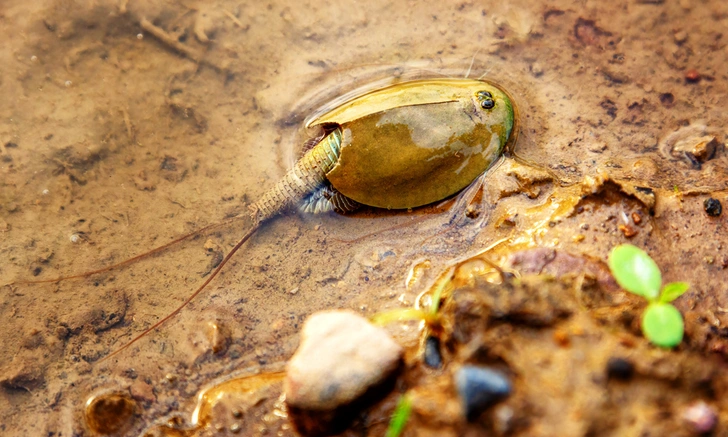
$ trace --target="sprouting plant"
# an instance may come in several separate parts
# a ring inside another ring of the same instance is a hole
[[[641,325],[643,333],[648,340],[659,347],[670,348],[677,346],[682,340],[684,332],[684,323],[681,313],[670,303],[688,290],[690,284],[683,282],[673,282],[662,287],[662,278],[659,268],[652,258],[644,251],[635,246],[628,244],[623,244],[612,249],[608,261],[609,267],[618,284],[624,289],[632,293],[646,298],[649,303],[643,315]]]
[[[452,275],[452,271],[448,271],[444,277],[447,280],[439,280],[432,290],[431,304],[428,310],[413,308],[402,308],[381,312],[374,315],[371,320],[375,325],[383,326],[396,321],[421,320],[430,328],[438,326],[440,321],[439,310],[440,301],[445,290],[451,283],[449,279]]]
[[[388,437],[399,437],[403,430],[410,416],[412,406],[410,397],[406,394],[403,394],[400,398],[394,411],[385,436]]]

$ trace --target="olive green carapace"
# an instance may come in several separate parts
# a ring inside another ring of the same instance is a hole
[[[508,94],[495,85],[484,81],[468,79],[429,79],[406,82],[373,91],[348,101],[309,122],[306,127],[322,127],[327,134],[297,162],[295,166],[267,193],[253,207],[255,220],[259,223],[277,214],[286,206],[299,201],[306,210],[328,210],[360,204],[387,209],[407,209],[439,201],[462,190],[482,174],[500,157],[514,130],[514,108]],[[312,201],[330,200],[329,208],[310,208]]]
[[[484,172],[500,157],[513,129],[514,113],[512,102],[506,93],[494,85],[483,81],[463,79],[436,79],[407,82],[375,91],[356,98],[311,121],[308,125],[338,126],[343,134],[339,159],[326,176],[333,187],[345,196],[365,205],[390,209],[412,208],[441,200],[463,189]],[[492,96],[491,107],[485,110],[477,95],[484,92]]]

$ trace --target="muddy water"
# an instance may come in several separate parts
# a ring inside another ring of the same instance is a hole
[[[135,418],[125,432],[133,435],[166,415],[182,413],[187,422],[198,391],[207,383],[237,370],[282,362],[294,351],[301,320],[316,309],[354,308],[366,315],[411,303],[449,263],[511,236],[519,247],[550,247],[604,259],[610,246],[626,240],[624,225],[640,228],[631,241],[650,248],[668,280],[689,280],[696,288],[678,307],[685,312],[694,350],[724,354],[727,346],[713,331],[724,324],[727,295],[720,279],[726,267],[725,217],[707,218],[701,204],[709,194],[726,203],[726,78],[722,64],[728,53],[724,35],[728,11],[721,2],[622,2],[573,4],[569,2],[352,2],[188,3],[177,5],[132,0],[117,2],[7,2],[0,6],[0,24],[5,43],[0,49],[0,172],[0,282],[55,278],[115,263],[169,241],[183,234],[243,212],[290,167],[306,137],[301,124],[320,105],[365,85],[430,75],[485,76],[503,84],[516,98],[522,119],[518,155],[553,170],[555,176],[517,168],[514,162],[499,167],[474,218],[430,208],[402,213],[366,211],[350,216],[284,216],[261,228],[212,285],[177,317],[110,360],[99,361],[178,306],[250,224],[243,218],[132,266],[81,279],[35,285],[21,284],[0,288],[2,324],[0,343],[0,429],[9,435],[89,435],[82,407],[92,394],[123,391],[136,402]],[[604,174],[626,184],[579,204],[573,199],[587,192],[558,190]],[[649,217],[651,209],[660,221],[647,230],[621,218],[635,212]],[[634,195],[633,186],[654,188],[659,198],[651,207]],[[701,137],[715,138],[716,151],[702,155],[692,149]],[[403,343],[416,344],[416,334],[399,331]]]

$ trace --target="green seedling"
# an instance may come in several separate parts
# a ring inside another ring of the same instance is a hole
[[[644,297],[649,303],[643,315],[641,327],[644,335],[651,342],[659,347],[670,348],[677,346],[682,340],[684,332],[684,323],[681,313],[670,303],[688,290],[689,284],[682,282],[675,282],[667,284],[663,287],[661,273],[658,266],[646,252],[630,244],[624,244],[614,248],[610,254],[608,261],[609,267],[618,284],[624,289],[634,294]]]
[[[381,312],[374,315],[371,319],[372,323],[376,325],[383,326],[393,322],[417,320],[424,321],[427,326],[432,328],[439,325],[440,318],[438,313],[441,298],[447,286],[450,285],[450,281],[441,280],[437,282],[432,292],[432,303],[428,310],[424,310],[415,308],[402,308]]]
[[[412,406],[410,397],[406,394],[401,396],[396,406],[385,435],[387,437],[399,437],[406,425],[411,413]]]

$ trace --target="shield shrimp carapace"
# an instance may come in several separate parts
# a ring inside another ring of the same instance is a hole
[[[285,206],[298,201],[306,208],[314,202],[318,208],[307,208],[314,211],[340,210],[349,211],[358,204],[387,209],[406,209],[433,203],[456,193],[470,184],[500,157],[514,130],[515,116],[513,103],[506,92],[494,84],[473,79],[430,79],[406,82],[373,91],[351,100],[308,122],[307,128],[320,127],[324,133],[322,139],[306,153],[272,190],[253,206],[257,221],[263,221],[275,215]]]

